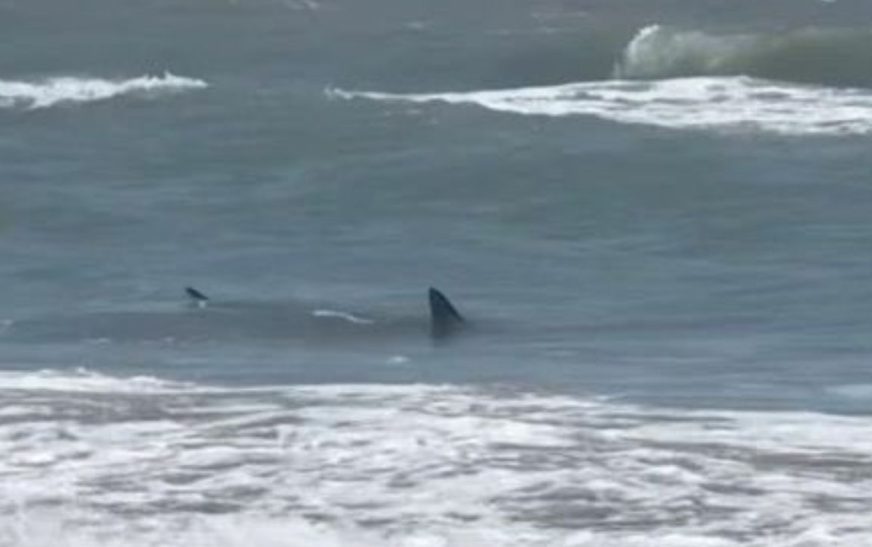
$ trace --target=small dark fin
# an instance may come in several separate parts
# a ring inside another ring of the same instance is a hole
[[[186,287],[185,291],[187,295],[192,301],[192,302],[201,307],[205,306],[209,300],[207,296],[198,290],[191,287]]]
[[[429,290],[429,301],[431,317],[431,333],[434,338],[439,338],[447,336],[456,331],[465,321],[455,307],[443,293],[436,289],[431,287]]]

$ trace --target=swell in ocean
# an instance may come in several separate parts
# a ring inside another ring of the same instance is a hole
[[[0,477],[0,543],[9,547],[55,545],[62,536],[66,545],[238,545],[307,546],[311,545],[468,546],[740,545],[791,546],[818,544],[862,545],[872,532],[867,510],[872,498],[871,426],[867,419],[792,412],[687,411],[639,406],[603,398],[445,385],[355,385],[219,387],[169,381],[151,377],[122,378],[81,371],[0,372]]]

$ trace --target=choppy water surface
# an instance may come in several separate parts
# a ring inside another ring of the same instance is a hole
[[[872,238],[869,141],[872,130],[872,8],[862,1],[680,2],[324,2],[259,0],[125,3],[91,0],[71,6],[38,0],[0,3],[0,247],[0,545],[395,545],[399,546],[862,545],[869,543],[869,462]],[[426,290],[432,285],[448,293],[471,327],[449,341],[430,339]],[[194,286],[212,298],[204,308],[186,302],[185,286]]]

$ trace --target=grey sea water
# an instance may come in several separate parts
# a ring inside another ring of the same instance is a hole
[[[872,398],[872,184],[872,5],[859,1],[490,1],[207,0],[133,2],[0,1],[0,408],[0,545],[514,546],[802,546],[871,544]],[[460,336],[434,343],[428,333],[427,290],[444,289],[471,324]],[[211,296],[205,309],[186,302],[187,285]]]

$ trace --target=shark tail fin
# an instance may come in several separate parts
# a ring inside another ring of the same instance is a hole
[[[449,335],[458,329],[465,321],[465,320],[446,296],[439,290],[432,287],[428,291],[431,320],[431,332],[434,337],[439,338]]]
[[[200,307],[204,307],[208,304],[209,299],[205,294],[196,289],[192,287],[186,287],[185,292],[190,299],[193,304]]]

